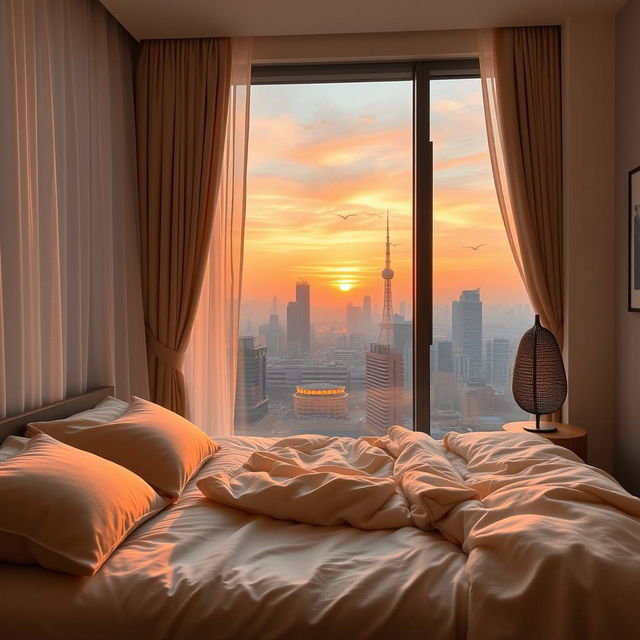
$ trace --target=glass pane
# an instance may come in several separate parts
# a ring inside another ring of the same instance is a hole
[[[412,82],[373,82],[252,86],[249,150],[248,189],[235,429],[237,434],[270,435],[309,433],[356,436],[382,433],[392,424],[412,425],[412,260]]]
[[[511,374],[518,343],[523,332],[533,324],[533,316],[525,290],[512,257],[497,201],[489,157],[479,78],[431,81],[431,138],[433,142],[434,168],[433,280],[434,284],[433,319],[433,344],[431,348],[431,434],[438,439],[447,431],[499,430],[505,422],[529,419],[514,402],[511,390]]]

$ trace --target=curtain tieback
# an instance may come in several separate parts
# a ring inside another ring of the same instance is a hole
[[[161,342],[155,337],[147,325],[146,327],[146,332],[147,346],[152,355],[167,366],[178,371],[181,371],[183,367],[185,358],[185,353],[170,348]]]

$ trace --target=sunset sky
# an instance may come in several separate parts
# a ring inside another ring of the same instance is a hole
[[[306,278],[311,285],[312,305],[317,319],[342,318],[346,303],[361,304],[363,295],[371,295],[374,304],[381,308],[383,288],[380,272],[384,265],[385,213],[389,209],[391,229],[394,302],[396,311],[403,300],[410,311],[412,295],[412,83],[406,82],[252,86],[243,289],[243,300],[249,313],[266,313],[273,295],[279,298],[281,315],[288,300],[294,299],[296,279]],[[447,303],[458,297],[461,289],[481,287],[483,300],[490,304],[518,304],[527,300],[511,256],[496,201],[486,142],[479,80],[432,81],[431,128],[434,145],[434,285],[436,302]],[[486,244],[476,252],[463,246]],[[336,215],[356,214],[345,221]]]

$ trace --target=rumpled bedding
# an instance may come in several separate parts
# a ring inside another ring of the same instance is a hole
[[[434,523],[458,503],[477,497],[476,491],[465,486],[459,474],[445,457],[440,446],[427,435],[392,426],[385,437],[349,439],[314,435],[289,437],[276,441],[269,449],[252,454],[241,467],[230,474],[224,472],[204,477],[198,481],[198,486],[205,496],[220,503],[254,513],[316,525],[334,526],[348,524],[361,529],[395,529],[413,525],[424,530],[434,529]]]
[[[640,500],[630,495],[605,471],[585,465],[575,454],[534,435],[499,433],[447,434],[442,445],[423,434],[392,426],[386,437],[349,440],[319,436],[298,436],[277,441],[268,450],[254,453],[238,470],[203,477],[198,483],[205,497],[242,510],[317,525],[349,524],[364,530],[413,526],[426,531],[436,528],[447,540],[455,542],[468,557],[466,571],[469,582],[469,638],[640,638],[640,625],[635,610],[640,604]]]
[[[137,529],[92,578],[78,578],[35,567],[0,564],[0,636],[4,640],[146,639],[155,640],[334,638],[363,639],[577,640],[640,639],[640,503],[604,472],[583,464],[574,454],[535,435],[500,433],[449,434],[442,443],[398,428],[383,438],[356,443],[344,437],[329,443],[318,436],[294,438],[274,451],[274,438],[222,438],[222,450],[201,469],[177,502]],[[197,485],[207,478],[227,478],[229,489],[219,489],[221,495],[233,498],[238,476],[245,471],[260,479],[252,491],[266,490],[275,477],[285,496],[299,477],[302,494],[274,517],[261,514],[259,501],[240,509],[204,497]],[[377,504],[353,507],[352,501],[363,494],[348,484],[349,501],[324,490],[336,513],[321,507],[304,475],[327,474],[317,486],[335,480],[334,487],[371,476]],[[291,521],[310,511],[322,526]],[[328,524],[332,518],[360,525]],[[377,528],[390,521],[395,527]]]
[[[525,638],[625,639],[640,638],[640,500],[628,493],[604,471],[584,464],[574,453],[535,435],[500,433],[449,434],[444,437],[444,448],[448,453],[461,457],[465,463],[464,484],[478,492],[478,499],[459,503],[437,525],[449,539],[457,539],[468,557],[466,571],[469,582],[469,624],[467,637],[471,640]]]

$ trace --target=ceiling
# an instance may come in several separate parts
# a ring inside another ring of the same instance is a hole
[[[559,24],[569,15],[614,14],[626,0],[101,0],[106,7],[135,38],[139,39],[228,36],[260,36],[386,32],[476,28],[533,24]]]

